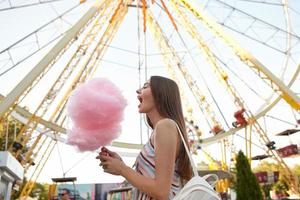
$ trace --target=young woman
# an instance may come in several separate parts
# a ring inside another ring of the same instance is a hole
[[[177,123],[187,143],[187,136],[178,86],[174,81],[164,77],[156,76],[152,76],[149,81],[145,83],[143,87],[137,90],[138,98],[140,102],[139,109],[139,113],[145,113],[147,117],[147,122],[153,131],[149,140],[144,146],[137,158],[135,165],[135,170],[125,165],[120,156],[104,147],[97,158],[101,161],[100,166],[102,166],[105,172],[116,175],[121,175],[134,186],[133,195],[133,199],[138,200],[146,200],[154,199],[161,200],[172,199],[179,191],[184,183],[192,177],[192,171],[190,163],[177,129],[176,124]]]

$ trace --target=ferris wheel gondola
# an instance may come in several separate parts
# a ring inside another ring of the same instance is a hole
[[[278,148],[277,150],[280,156],[284,158],[295,156],[299,156],[300,148],[296,145],[298,144],[292,144],[292,141],[291,144],[281,148]],[[275,135],[280,136],[285,136],[290,137],[290,135],[294,134],[300,131],[299,129],[288,129],[286,130],[281,132]]]

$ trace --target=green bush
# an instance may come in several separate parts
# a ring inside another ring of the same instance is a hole
[[[239,151],[236,162],[236,183],[235,188],[237,196],[237,200],[262,200],[263,198],[262,192],[256,177],[251,170],[250,164],[249,164],[248,160],[241,150]]]

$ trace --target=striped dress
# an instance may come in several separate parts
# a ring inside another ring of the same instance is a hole
[[[135,162],[135,170],[139,173],[147,177],[154,178],[155,176],[155,162],[154,157],[155,159],[155,153],[154,146],[150,138],[149,140],[143,147]],[[173,199],[175,195],[181,190],[180,178],[176,171],[178,165],[176,162],[175,169],[173,174],[173,178],[169,196],[168,198],[169,200]],[[136,188],[134,188],[133,191],[133,200],[155,200],[144,193],[143,193]],[[154,137],[152,133],[151,138]]]

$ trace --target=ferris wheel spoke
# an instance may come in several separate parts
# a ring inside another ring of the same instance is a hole
[[[277,2],[279,3],[273,2],[269,2],[265,0],[261,1],[257,0],[238,0],[238,1],[250,3],[262,4],[266,4],[276,6],[282,6],[282,2],[281,4],[278,0]]]
[[[36,6],[43,4],[48,4],[56,2],[62,1],[64,0],[39,0],[38,2],[34,1],[33,1],[26,3],[20,3],[18,4],[11,0],[5,0],[0,3],[0,12],[13,10],[14,9],[29,7]]]
[[[227,24],[221,24],[225,27],[230,30],[240,34],[254,41],[259,43],[272,49],[283,54],[287,53],[283,50],[277,47],[273,46],[269,44],[267,43],[269,42],[264,42],[258,39],[256,38],[258,37],[252,36],[251,36],[230,26],[225,25]],[[268,38],[271,39],[271,37]]]
[[[218,23],[227,28],[237,33],[242,35],[247,38],[285,54],[286,50],[285,45],[281,44],[280,45],[276,44],[276,38],[282,39],[287,33],[291,38],[299,41],[300,39],[299,34],[286,30],[283,28],[266,21],[266,20],[261,19],[253,14],[248,13],[242,10],[238,7],[235,7],[223,1],[215,0],[216,3],[219,4],[219,7],[223,9],[225,6],[228,10],[225,18],[218,19]],[[206,6],[210,12],[214,13],[213,9],[219,10],[215,8],[215,4],[213,4],[209,10],[209,5]]]
[[[19,65],[34,55],[50,45],[63,36],[67,32],[58,30],[55,24],[62,21],[65,16],[74,10],[80,5],[76,5],[55,18],[46,23],[30,33],[23,37],[6,48],[0,51],[1,62],[5,64],[0,64],[0,76],[5,74]],[[46,39],[43,37],[46,33],[51,36]],[[20,51],[27,52],[27,54],[23,53],[20,57]]]

